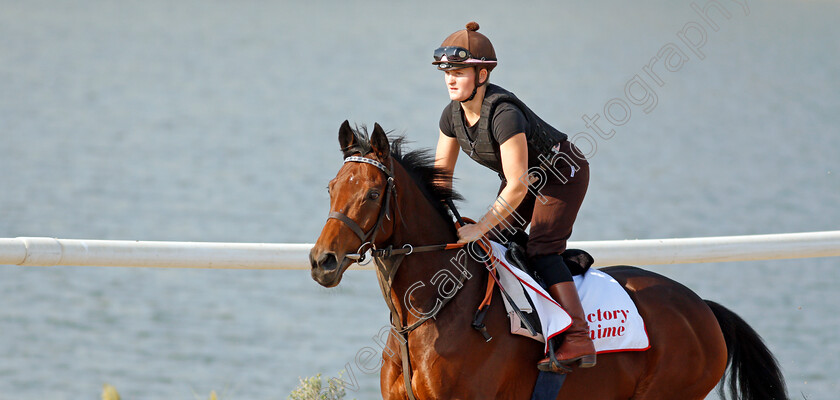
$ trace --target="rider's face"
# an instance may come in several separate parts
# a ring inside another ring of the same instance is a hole
[[[463,101],[470,97],[474,88],[475,82],[475,69],[470,67],[453,70],[445,71],[445,81],[451,101]]]

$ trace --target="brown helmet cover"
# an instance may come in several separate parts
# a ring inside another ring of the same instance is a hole
[[[473,57],[466,62],[453,62],[448,64],[461,68],[471,66],[485,68],[491,71],[497,64],[496,54],[492,44],[486,36],[478,32],[479,25],[476,21],[472,21],[466,24],[466,29],[457,31],[448,36],[443,42],[440,47],[446,47],[450,46],[466,48]],[[442,64],[436,60],[435,65]],[[453,68],[439,68],[440,69],[455,69]]]

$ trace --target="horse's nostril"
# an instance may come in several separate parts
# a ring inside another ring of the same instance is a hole
[[[322,271],[319,273],[335,271],[338,267],[338,260],[334,252],[328,251],[321,252],[314,249],[309,254],[310,263],[313,273],[317,270]]]
[[[319,257],[318,264],[326,271],[331,271],[337,269],[337,259],[334,253],[324,253]]]

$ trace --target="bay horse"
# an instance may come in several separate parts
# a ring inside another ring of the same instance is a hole
[[[486,266],[453,246],[439,245],[457,242],[456,229],[442,201],[461,198],[443,183],[448,177],[434,167],[430,150],[403,153],[401,137],[390,142],[378,123],[369,135],[366,129],[353,129],[346,120],[339,129],[339,143],[346,161],[329,184],[330,214],[310,254],[312,278],[325,287],[337,286],[349,265],[363,260],[368,250],[377,263],[377,274],[393,324],[382,355],[380,380],[383,399],[530,399],[538,373],[536,364],[544,355],[544,344],[508,333],[510,324],[497,293],[484,320],[494,339],[488,342],[471,327],[475,310],[485,296]],[[616,279],[626,290],[643,316],[650,341],[650,350],[599,354],[596,367],[585,369],[575,368],[565,381],[558,399],[651,399],[703,400],[729,371],[729,395],[735,399],[762,400],[787,398],[784,380],[776,360],[753,329],[733,312],[715,302],[705,301],[683,285],[658,274],[630,266],[613,266],[601,270]],[[720,391],[724,397],[725,385],[721,382]]]

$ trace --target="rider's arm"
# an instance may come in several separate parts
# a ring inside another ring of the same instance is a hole
[[[515,208],[521,203],[527,193],[526,179],[521,179],[527,175],[528,165],[528,147],[525,133],[518,133],[500,145],[500,149],[503,172],[506,182],[505,186],[499,194],[496,200],[482,219],[489,225],[485,232],[510,215]]]
[[[438,143],[436,148],[435,167],[441,169],[446,172],[449,178],[447,182],[440,182],[450,188],[452,185],[452,177],[460,149],[456,138],[445,135],[442,130],[440,131]]]
[[[475,240],[509,216],[522,201],[527,193],[527,188],[522,177],[526,176],[528,167],[528,154],[527,141],[525,133],[518,133],[501,144],[500,149],[503,173],[507,182],[505,186],[486,214],[475,225],[468,225],[459,229],[460,242],[467,242]]]

